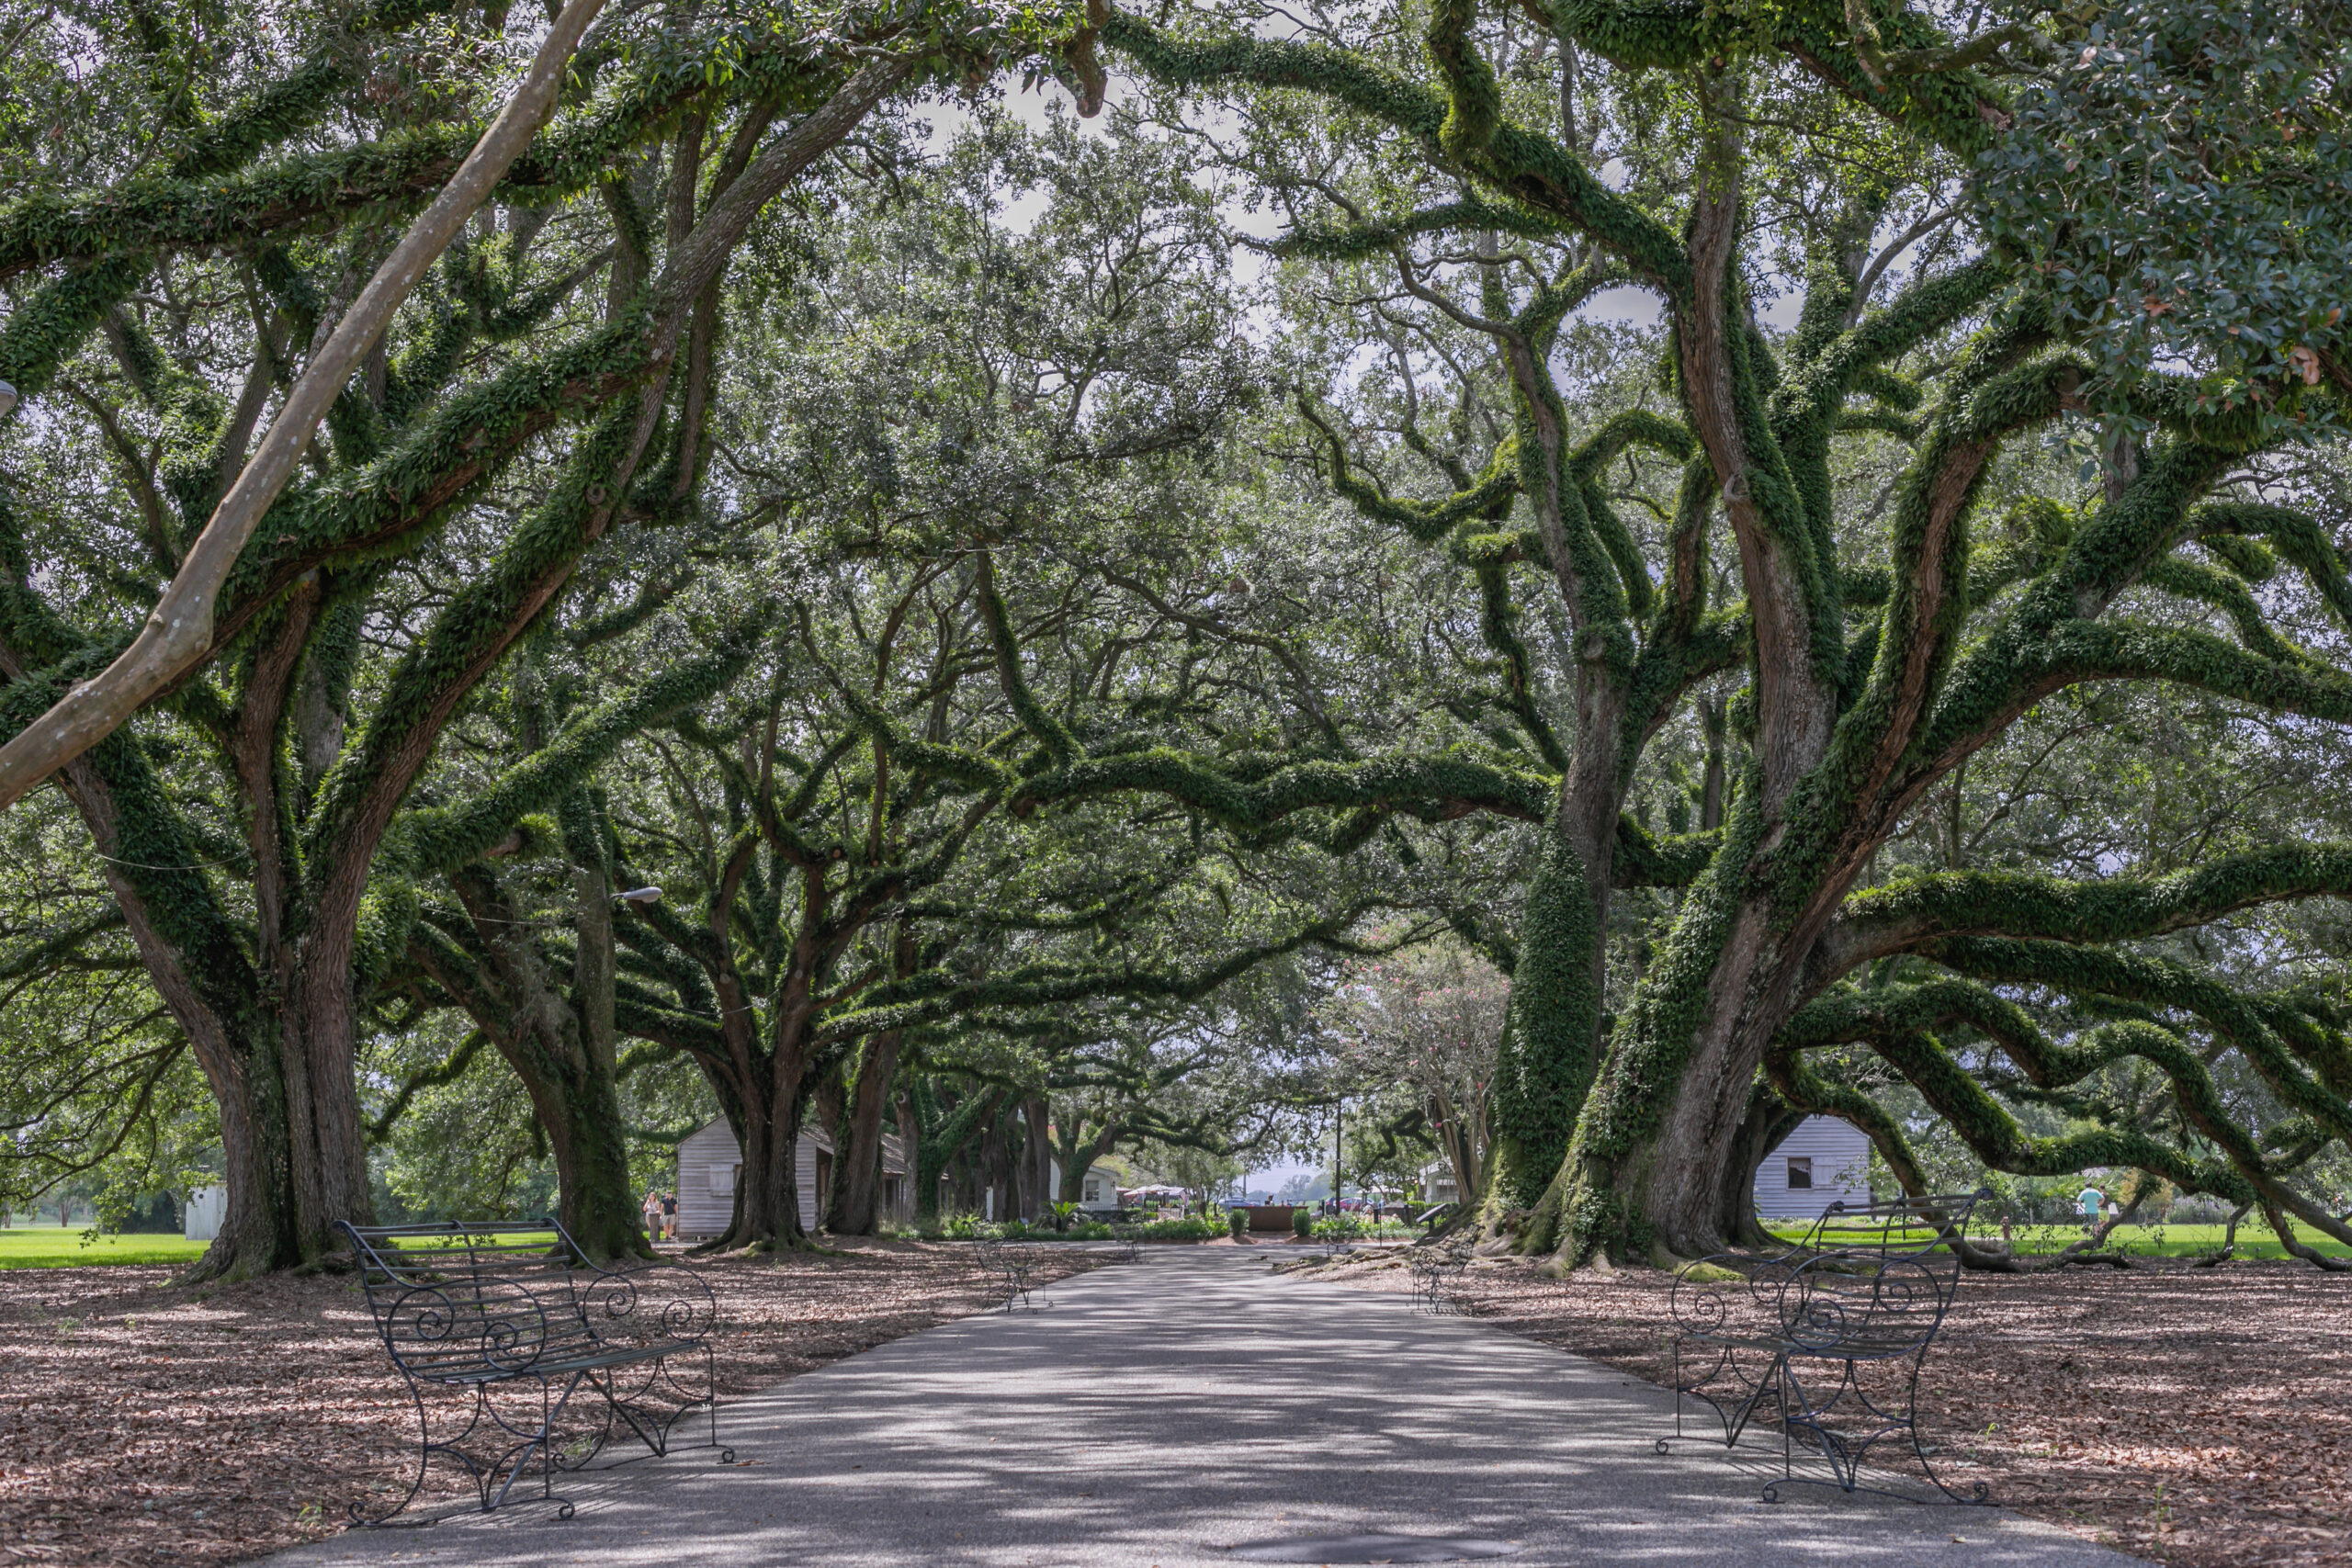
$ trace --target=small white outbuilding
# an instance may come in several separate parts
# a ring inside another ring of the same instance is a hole
[[[724,1235],[732,1217],[734,1194],[742,1162],[741,1147],[725,1118],[718,1118],[678,1145],[675,1186],[678,1201],[678,1236],[682,1239],[701,1239]],[[797,1142],[796,1185],[802,1225],[813,1231],[829,1197],[834,1154],[832,1142],[819,1126],[803,1126]],[[886,1217],[901,1220],[912,1217],[904,1147],[897,1135],[885,1132],[882,1136],[884,1171],[880,1210]]]
[[[1811,1115],[1765,1157],[1754,1181],[1754,1196],[1758,1213],[1764,1218],[1815,1218],[1825,1213],[1833,1201],[1865,1202],[1869,1201],[1868,1164],[1871,1146],[1866,1134],[1837,1117]]]
[[[1091,1165],[1083,1174],[1078,1203],[1081,1211],[1114,1211],[1121,1207],[1120,1174],[1107,1166]],[[1058,1161],[1049,1160],[1049,1190],[1057,1198],[1061,1190],[1061,1168]]]
[[[184,1234],[186,1239],[193,1241],[209,1241],[217,1238],[225,1215],[226,1186],[215,1185],[194,1189],[184,1208]]]

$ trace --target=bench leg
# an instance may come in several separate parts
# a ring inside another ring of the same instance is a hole
[[[1657,1439],[1656,1446],[1657,1453],[1664,1454],[1670,1452],[1669,1442],[1681,1440],[1683,1437],[1683,1392],[1680,1379],[1679,1341],[1679,1337],[1670,1345],[1670,1384],[1673,1388],[1675,1398],[1675,1427],[1672,1439],[1663,1438]]]
[[[1919,1438],[1916,1395],[1923,1354],[1909,1363],[1905,1373],[1901,1413],[1883,1409],[1871,1401],[1853,1360],[1844,1361],[1838,1385],[1828,1399],[1815,1403],[1784,1359],[1782,1376],[1783,1398],[1784,1477],[1764,1488],[1763,1501],[1779,1503],[1781,1488],[1791,1485],[1834,1485],[1847,1494],[1862,1492],[1922,1505],[1946,1502],[1966,1506],[1987,1505],[1992,1500],[1986,1483],[1972,1483],[1967,1493],[1956,1492],[1938,1476]],[[1925,1496],[1864,1484],[1860,1471],[1871,1446],[1899,1434],[1907,1441],[1937,1495]],[[1800,1425],[1811,1432],[1831,1471],[1830,1477],[1793,1476],[1792,1460],[1793,1430]],[[1882,1424],[1855,1441],[1830,1428],[1822,1418],[1850,1393],[1858,1409]]]
[[[443,1446],[432,1443],[429,1424],[422,1394],[413,1378],[409,1378],[409,1388],[419,1422],[420,1431],[416,1472],[405,1495],[392,1507],[371,1517],[361,1504],[354,1503],[348,1510],[348,1525],[353,1528],[375,1528],[382,1526],[407,1507],[421,1489],[432,1452]],[[471,1461],[467,1459],[468,1469],[472,1470]]]
[[[542,1419],[538,1430],[523,1444],[494,1499],[484,1502],[482,1512],[493,1511],[504,1504],[514,1484],[527,1466],[535,1449],[539,1455],[542,1472],[542,1500],[559,1502],[558,1518],[569,1519],[574,1515],[573,1502],[555,1495],[551,1488],[556,1464],[551,1439],[553,1424],[567,1407],[574,1392],[587,1374],[576,1371],[570,1377],[560,1396],[553,1396],[548,1378],[538,1379],[542,1394]]]
[[[1967,1505],[1990,1505],[1989,1483],[1982,1480],[1970,1483],[1967,1495],[1955,1492],[1938,1475],[1920,1439],[1917,1420],[1917,1388],[1921,1363],[1915,1362],[1911,1370],[1906,1398],[1906,1408],[1908,1433],[1915,1454],[1930,1483],[1954,1503]]]
[[[675,1358],[666,1356],[647,1365],[644,1382],[632,1390],[624,1390],[619,1367],[589,1375],[589,1383],[605,1401],[608,1424],[616,1417],[655,1457],[666,1456],[672,1433],[699,1407],[707,1411],[709,1426],[709,1448],[722,1450],[720,1463],[732,1463],[734,1452],[719,1444],[716,1423],[716,1383],[715,1353],[706,1345],[700,1347],[705,1373],[699,1392],[679,1377]],[[640,1401],[666,1381],[672,1392],[669,1401]],[[580,1466],[566,1464],[561,1468],[575,1469]]]

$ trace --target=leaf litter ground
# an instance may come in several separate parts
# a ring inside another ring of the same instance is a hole
[[[175,1268],[118,1267],[0,1270],[0,1563],[209,1565],[233,1562],[335,1532],[355,1502],[378,1511],[398,1498],[414,1472],[414,1415],[352,1277],[287,1278],[191,1289],[172,1286]],[[718,1260],[698,1265],[718,1296],[717,1360],[723,1401],[932,1325],[1000,1305],[1003,1298],[964,1246],[866,1241],[837,1256]],[[413,1507],[422,1511],[471,1494],[454,1466],[437,1461]],[[1038,1278],[1057,1279],[1102,1260],[1075,1252],[1050,1256]]]
[[[1996,1502],[2091,1540],[2183,1568],[2279,1568],[2352,1563],[2352,1279],[2300,1264],[2245,1262],[2200,1269],[2185,1260],[2143,1259],[2128,1269],[1963,1277],[1945,1327],[1924,1366],[1919,1395],[1923,1434],[1954,1489],[1985,1480]],[[1464,1275],[1464,1302],[1476,1318],[1664,1383],[1671,1276],[1650,1269],[1556,1280],[1517,1259],[1486,1259]],[[1387,1292],[1412,1288],[1399,1259],[1381,1258],[1316,1271],[1335,1280]]]

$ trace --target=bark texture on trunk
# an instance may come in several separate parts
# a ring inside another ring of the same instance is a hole
[[[1741,153],[1735,115],[1711,117],[1687,236],[1692,282],[1674,334],[1684,399],[1739,553],[1752,633],[1757,725],[1748,771],[1713,862],[1691,889],[1659,961],[1645,978],[1615,1038],[1553,1195],[1559,1223],[1543,1227],[1538,1243],[1573,1264],[1603,1248],[1617,1256],[1692,1257],[1724,1249],[1726,1173],[1748,1111],[1749,1092],[1772,1032],[1792,1009],[1792,982],[1810,937],[1792,932],[1769,881],[1755,874],[1756,858],[1782,848],[1789,804],[1828,750],[1844,660],[1829,541],[1810,517],[1765,413],[1756,339],[1734,262],[1740,228]],[[1735,79],[1712,85],[1719,99],[1734,96]]]
[[[894,1031],[876,1036],[865,1045],[839,1138],[826,1227],[837,1235],[873,1235],[880,1219],[884,1172],[883,1132],[898,1066],[902,1034]]]
[[[627,1137],[617,1086],[616,1040],[612,1023],[615,968],[608,879],[594,866],[574,868],[574,961],[569,985],[542,958],[527,919],[493,869],[478,862],[453,874],[451,884],[472,921],[475,943],[471,968],[451,964],[437,947],[421,943],[412,949],[415,963],[470,1015],[522,1083],[558,1169],[560,1217],[582,1249],[594,1259],[651,1255],[628,1172]]]
[[[1020,1163],[1023,1220],[1034,1221],[1044,1217],[1052,1201],[1052,1145],[1049,1108],[1043,1095],[1025,1096],[1022,1103],[1022,1144]]]
[[[153,987],[187,1039],[217,1102],[223,1141],[227,1200],[220,1229],[187,1280],[242,1279],[305,1262],[294,1169],[296,1145],[284,1060],[284,1014],[261,989],[209,884],[198,873],[167,871],[199,860],[145,759],[129,738],[115,735],[62,768],[57,780],[104,857],[101,867]],[[283,951],[265,929],[266,956]]]

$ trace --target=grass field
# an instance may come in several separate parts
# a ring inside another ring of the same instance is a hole
[[[85,1246],[81,1227],[17,1225],[0,1229],[0,1269],[63,1268],[97,1265],[166,1264],[190,1262],[200,1257],[209,1244],[164,1234],[103,1235]]]
[[[2210,1255],[2221,1249],[2226,1227],[2221,1224],[2137,1225],[2120,1225],[2109,1235],[2107,1250],[2131,1256],[2195,1257]],[[2018,1226],[2012,1233],[2011,1245],[2021,1256],[2056,1254],[2084,1236],[2079,1225]],[[2238,1227],[2235,1258],[2277,1260],[2288,1256],[2267,1226],[2250,1220]],[[2299,1226],[2297,1238],[2325,1255],[2352,1256],[2345,1245]],[[1804,1227],[1774,1224],[1771,1231],[1788,1240],[1800,1240],[1806,1234]],[[1831,1246],[1862,1241],[1860,1234],[1832,1234],[1825,1238]],[[1972,1224],[1972,1240],[1997,1240],[1997,1231],[1989,1235]],[[1924,1231],[1915,1238],[1925,1240]]]

